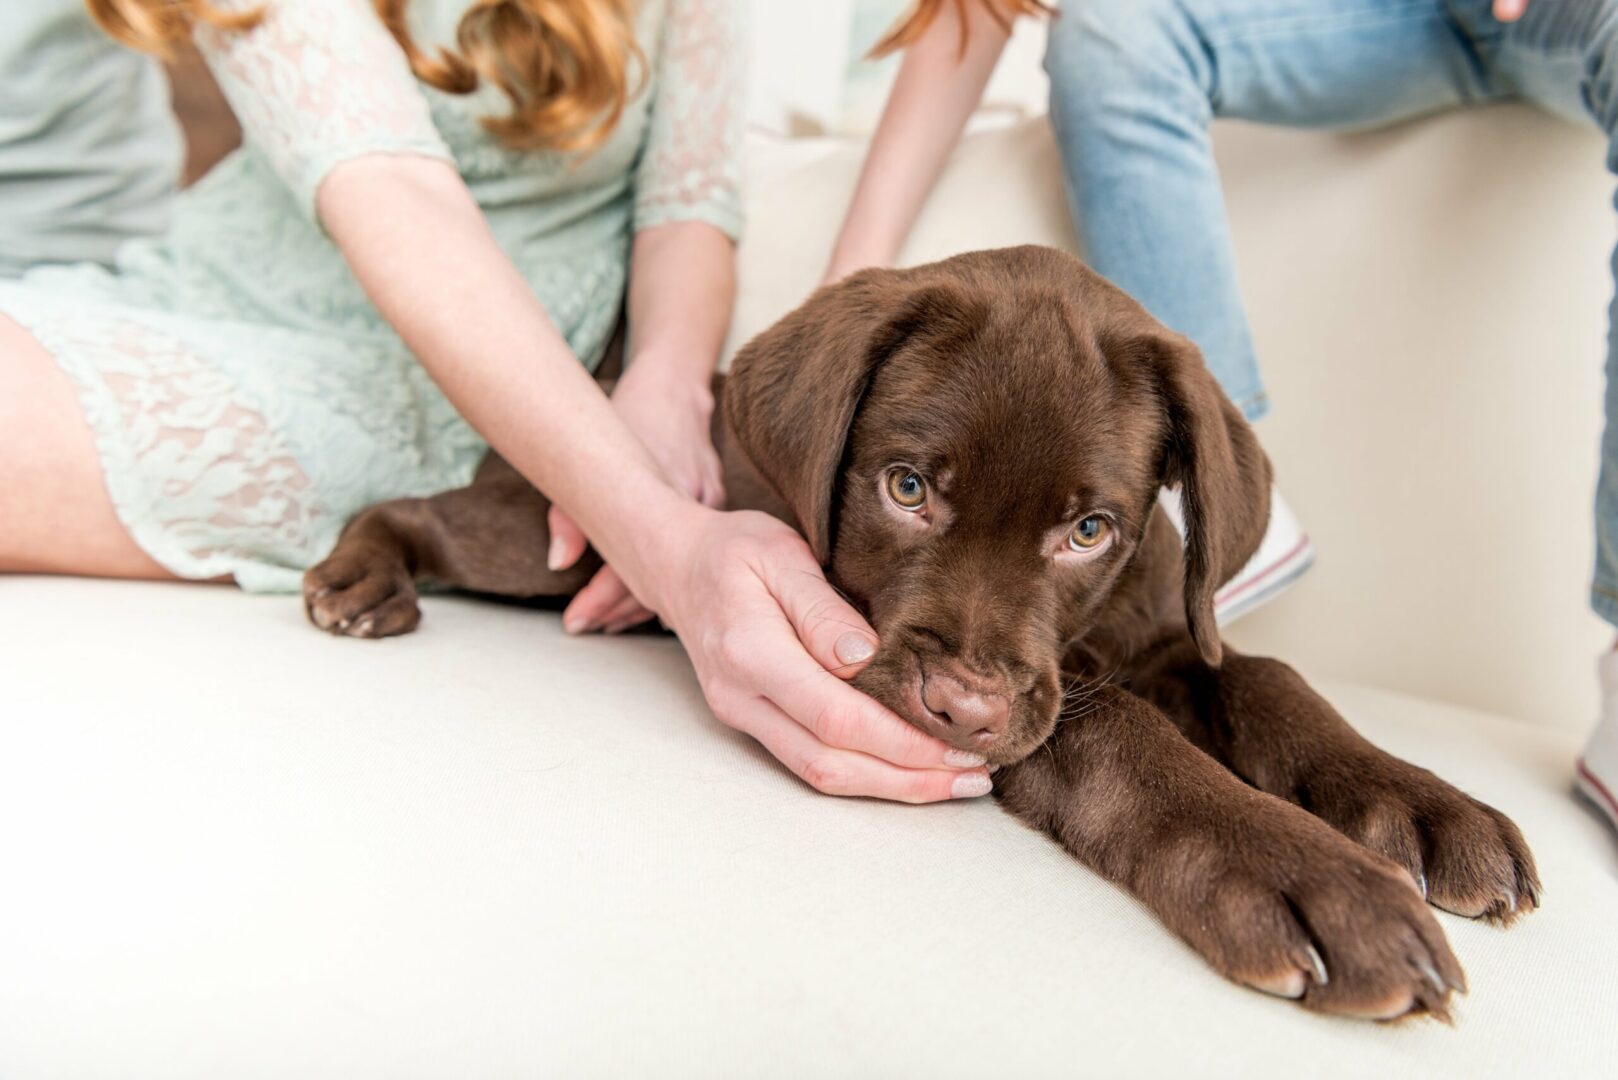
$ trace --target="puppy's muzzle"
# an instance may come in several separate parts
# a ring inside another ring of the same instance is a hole
[[[968,670],[958,662],[946,662],[922,671],[920,697],[937,736],[964,749],[985,751],[1007,730],[1011,714],[1012,695],[1002,679],[984,677]]]

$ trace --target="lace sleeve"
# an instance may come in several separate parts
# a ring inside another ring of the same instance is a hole
[[[371,153],[416,154],[454,162],[439,134],[404,54],[376,16],[369,0],[263,0],[264,19],[253,30],[226,33],[205,27],[198,29],[197,43],[242,124],[246,140],[262,152],[311,218],[315,217],[315,194],[327,174],[341,162]],[[247,6],[259,0],[231,0],[220,8]]]
[[[647,137],[636,175],[635,229],[680,221],[705,221],[737,239],[741,231],[740,160],[745,118],[744,85],[747,44],[738,0],[670,0],[656,59],[655,88]]]

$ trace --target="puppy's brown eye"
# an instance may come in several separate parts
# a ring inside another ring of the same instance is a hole
[[[896,505],[905,510],[913,512],[918,511],[925,505],[927,498],[927,487],[925,482],[913,469],[897,468],[889,472],[887,478],[887,491],[889,496]]]
[[[1072,531],[1069,538],[1069,546],[1076,551],[1086,551],[1093,550],[1102,544],[1110,533],[1110,526],[1106,519],[1096,516],[1090,516],[1079,522]]]

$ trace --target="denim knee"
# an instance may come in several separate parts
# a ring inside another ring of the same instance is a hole
[[[1527,15],[1518,22],[1504,26],[1494,20],[1487,0],[1470,0],[1465,27],[1480,39],[1486,51],[1495,51],[1509,74],[1529,98],[1574,121],[1587,112],[1611,135],[1618,135],[1618,0],[1563,0],[1557,3],[1531,4]],[[1562,86],[1559,78],[1570,64],[1578,69],[1578,88]],[[1618,153],[1613,164],[1618,168]]]
[[[1190,113],[1201,123],[1211,119],[1209,76],[1197,29],[1178,0],[1085,0],[1063,7],[1051,22],[1045,59],[1053,108],[1065,114],[1071,122],[1084,124],[1104,118],[1111,111],[1156,111],[1166,108]]]

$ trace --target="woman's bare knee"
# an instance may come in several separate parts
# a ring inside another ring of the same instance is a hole
[[[91,434],[71,381],[34,337],[12,320],[0,314],[0,572],[29,572],[162,579],[174,577],[135,544],[115,514]]]

